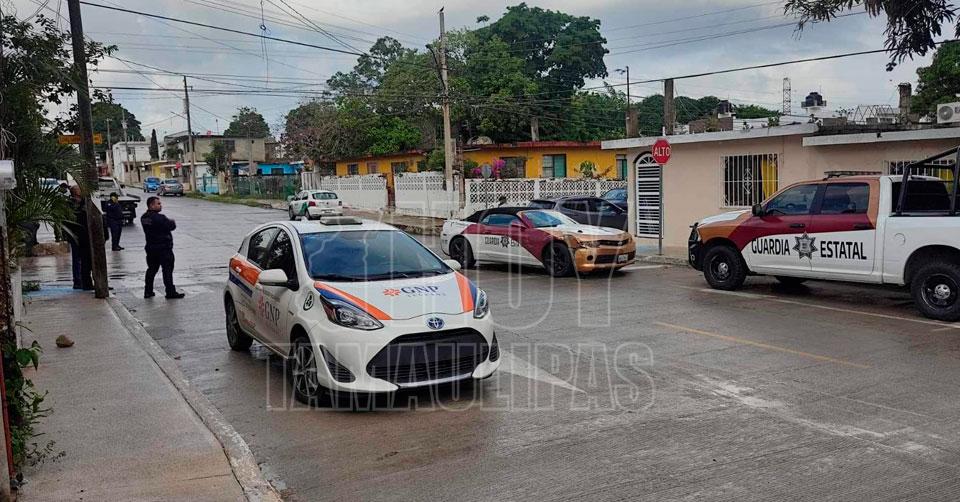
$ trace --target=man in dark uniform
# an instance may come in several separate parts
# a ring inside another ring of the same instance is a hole
[[[74,214],[74,221],[66,225],[73,235],[66,235],[71,249],[73,284],[73,289],[93,290],[92,269],[92,258],[87,226],[87,214],[85,205],[78,186],[70,186],[70,204]]]
[[[110,193],[110,199],[102,204],[102,207],[111,238],[113,251],[119,251],[124,249],[119,243],[123,225],[123,212],[116,192]]]
[[[162,275],[166,293],[165,297],[169,299],[176,299],[183,298],[184,294],[176,291],[173,280],[174,257],[172,231],[176,229],[176,222],[161,214],[162,205],[159,197],[152,196],[147,199],[147,210],[140,219],[146,242],[145,248],[148,267],[146,273],[144,298],[150,298],[155,296],[153,289],[155,276],[158,270],[162,268]]]

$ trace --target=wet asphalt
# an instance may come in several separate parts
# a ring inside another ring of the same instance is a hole
[[[249,354],[230,351],[225,338],[222,289],[227,279],[227,261],[253,225],[286,217],[284,212],[182,198],[164,198],[165,213],[177,220],[175,278],[185,300],[142,299],[143,239],[138,223],[123,230],[123,252],[107,252],[114,292],[246,440],[267,476],[288,500],[421,500],[426,499],[499,500],[826,500],[960,500],[960,324],[944,324],[921,318],[903,290],[815,282],[789,290],[766,278],[750,278],[743,290],[729,294],[708,290],[700,274],[683,267],[636,265],[616,275],[554,280],[537,270],[487,266],[466,273],[489,294],[504,355],[501,371],[479,385],[404,395],[370,413],[308,408],[292,403],[281,361],[256,344]],[[39,258],[24,272],[53,286],[70,284],[68,258]],[[422,240],[436,250],[435,237]]]

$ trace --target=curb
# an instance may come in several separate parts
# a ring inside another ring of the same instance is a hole
[[[688,261],[684,258],[660,255],[638,255],[636,260],[648,263],[664,264],[668,265],[683,266],[687,266],[689,265]]]
[[[234,475],[241,487],[247,500],[251,502],[278,502],[282,500],[278,492],[265,479],[248,445],[209,400],[198,391],[192,387],[175,362],[152,338],[146,331],[143,326],[116,297],[109,297],[108,303],[124,327],[141,345],[180,393],[188,404],[220,443],[227,457]]]

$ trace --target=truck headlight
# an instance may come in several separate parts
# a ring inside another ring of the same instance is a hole
[[[351,305],[338,300],[321,298],[322,304],[329,320],[338,325],[350,328],[369,331],[383,328],[383,324],[365,312]]]
[[[488,314],[489,310],[489,305],[487,295],[483,290],[478,290],[477,298],[474,310],[474,318],[479,319],[484,317]]]

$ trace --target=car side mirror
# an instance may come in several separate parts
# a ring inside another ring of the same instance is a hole
[[[762,205],[760,204],[756,204],[752,206],[752,213],[754,216],[761,217],[765,215],[765,212]]]
[[[450,259],[446,259],[442,261],[448,266],[455,271],[457,271],[461,270],[461,266],[459,262],[455,260]]]
[[[285,272],[281,269],[269,269],[261,272],[258,278],[259,285],[268,286],[291,288],[292,282],[287,276]]]

